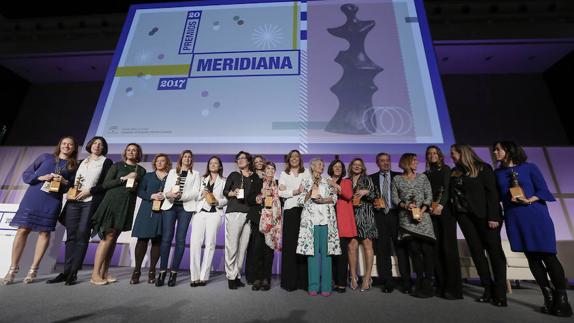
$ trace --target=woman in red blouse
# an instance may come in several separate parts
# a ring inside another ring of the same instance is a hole
[[[341,293],[345,292],[348,276],[348,248],[349,240],[357,236],[357,231],[352,202],[353,193],[351,179],[343,178],[346,173],[344,163],[337,158],[329,164],[328,174],[331,178],[330,184],[337,190],[336,215],[342,253],[341,255],[333,257],[333,275],[335,286],[335,291]]]

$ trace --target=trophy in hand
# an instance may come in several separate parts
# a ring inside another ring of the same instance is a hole
[[[54,178],[50,181],[49,188],[49,192],[58,192],[60,191],[61,183],[61,177],[59,176]],[[57,173],[55,174],[60,175],[60,172],[58,171],[55,172]]]
[[[439,193],[436,199],[432,201],[431,206],[431,208],[434,212],[437,208],[438,209],[440,201],[442,198],[444,190],[444,188],[445,187],[441,186]]]
[[[207,188],[207,186],[206,185],[207,190],[206,188],[205,197],[206,201],[209,205],[214,206],[217,204],[217,200],[214,195],[211,189]]]
[[[518,199],[521,198],[523,199],[526,198],[525,194],[522,188],[519,183],[518,177],[518,173],[513,170],[511,172],[511,183],[509,191],[511,196],[511,201],[514,202],[519,202]]]
[[[135,191],[137,184],[136,177],[132,178],[128,178],[126,181],[126,188],[130,191]],[[137,174],[138,165],[136,164],[134,171]]]
[[[273,197],[271,193],[271,188],[267,189],[266,189],[264,194],[265,196],[264,203],[264,207],[267,208],[272,208],[273,204]]]
[[[422,213],[420,208],[415,206],[416,207],[411,208],[411,213],[413,220],[420,222],[422,219]],[[412,196],[410,200],[410,204],[414,204],[416,205],[416,201],[414,196]]]
[[[78,194],[81,190],[83,183],[83,181],[86,179],[80,174],[79,174],[76,179],[75,183],[74,183],[73,187],[70,188],[67,193],[67,198],[70,199],[75,200]]]

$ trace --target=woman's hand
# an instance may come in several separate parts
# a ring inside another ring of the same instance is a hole
[[[524,205],[528,205],[532,203],[531,200],[524,197],[517,197],[516,199],[516,203]]]
[[[495,229],[499,227],[500,225],[501,224],[497,221],[488,221],[488,225],[490,229]]]
[[[157,192],[159,193],[155,193],[151,195],[151,199],[154,200],[161,201],[165,199],[164,194],[161,192]]]
[[[83,200],[91,196],[91,194],[89,190],[80,190],[78,194],[76,196],[75,200],[79,200],[77,201]]]
[[[256,196],[256,203],[258,204],[262,204],[263,200],[263,198],[261,194],[260,194]]]
[[[231,191],[228,193],[228,197],[236,197],[238,195],[239,189],[239,188],[234,189],[236,190]]]
[[[442,214],[442,211],[444,207],[440,204],[437,204],[439,205],[435,208],[431,210],[431,214],[433,215],[437,215],[437,216]]]
[[[40,181],[51,181],[53,178],[54,177],[53,174],[45,174],[47,175],[39,176],[37,179]]]

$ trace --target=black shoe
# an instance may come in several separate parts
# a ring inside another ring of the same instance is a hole
[[[233,290],[237,289],[237,287],[236,280],[228,280],[228,288]]]
[[[149,271],[148,274],[148,284],[155,284],[156,280],[155,275],[155,270],[153,271]]]
[[[271,285],[269,281],[270,280],[264,279],[261,285],[261,290],[264,291],[269,291],[271,289]]]
[[[442,296],[443,299],[448,300],[454,300],[463,299],[462,295],[457,296],[448,292],[444,292]]]
[[[190,283],[190,287],[197,287],[198,285],[198,283],[194,281],[193,281],[191,282]]]
[[[382,289],[383,293],[392,293],[394,291],[394,287],[390,285],[386,284],[385,284]]]
[[[47,284],[51,284],[65,282],[67,278],[68,274],[64,273],[59,273],[55,278],[47,280],[46,282]]]
[[[488,303],[492,302],[493,298],[492,297],[492,289],[490,285],[486,285],[484,288],[484,291],[482,296],[476,299],[477,302],[484,303]]]
[[[504,298],[493,298],[492,303],[494,306],[501,307],[506,307],[508,306],[506,297],[502,297]]]
[[[553,293],[554,293],[553,289],[549,286],[546,286],[541,288],[544,298],[544,304],[540,309],[541,312],[545,314],[549,314],[551,313],[554,306],[554,297]]]
[[[156,280],[155,285],[158,287],[164,286],[165,280],[167,273],[166,271],[160,271]]]
[[[138,284],[139,284],[140,281],[141,271],[134,270],[132,273],[132,275],[129,283],[133,285]]]
[[[255,291],[257,291],[261,289],[261,283],[262,285],[261,281],[257,280],[255,280],[252,286],[252,290]]]
[[[75,273],[70,273],[67,277],[65,283],[66,286],[71,286],[76,284],[77,280],[77,274]]]
[[[197,281],[197,285],[198,287],[202,287],[206,286],[207,282],[206,284],[206,281],[199,281],[198,283]]]
[[[554,291],[554,308],[553,306],[552,314],[553,314],[560,317],[571,317],[573,313],[572,310],[571,306],[568,301],[567,294],[565,290],[558,290]]]
[[[338,293],[344,293],[346,292],[346,288],[343,286],[339,286],[335,288],[335,291]]]
[[[168,283],[169,288],[170,287],[174,287],[176,285],[177,273],[178,272],[170,272]]]
[[[245,284],[239,279],[241,278],[236,278],[235,281],[237,287],[245,287]]]
[[[411,294],[412,292],[412,287],[410,283],[403,283],[401,286],[400,291],[401,293],[406,294]]]

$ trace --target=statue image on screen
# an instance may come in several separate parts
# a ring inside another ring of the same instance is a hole
[[[383,69],[371,60],[365,51],[365,38],[375,25],[375,21],[371,20],[364,21],[357,19],[358,6],[353,4],[346,4],[341,6],[341,11],[345,14],[347,21],[342,25],[335,28],[329,28],[328,32],[334,36],[345,39],[349,42],[349,49],[339,52],[334,61],[343,66],[343,74],[340,80],[330,90],[338,97],[339,107],[336,113],[329,122],[325,129],[330,132],[336,133],[359,134],[367,134],[372,133],[365,125],[365,117],[373,117],[368,110],[373,106],[372,96],[378,89],[373,80]],[[369,120],[370,124],[378,120]]]

